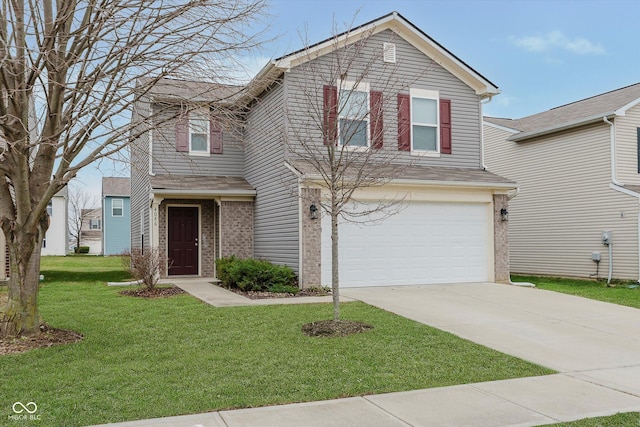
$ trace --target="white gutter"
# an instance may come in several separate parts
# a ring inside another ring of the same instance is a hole
[[[611,148],[610,146],[611,164],[611,179],[612,183],[619,186],[625,185],[616,179],[617,174],[616,173],[616,166],[615,135],[615,131],[614,124],[607,117],[603,115],[602,120],[610,126],[610,142]]]

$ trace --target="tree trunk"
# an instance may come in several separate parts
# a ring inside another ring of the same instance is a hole
[[[338,217],[337,213],[331,212],[331,233],[332,245],[331,249],[332,253],[332,285],[333,313],[334,321],[340,320],[339,289],[339,272],[338,249]]]
[[[40,247],[43,233],[30,234],[19,232],[14,234],[15,239],[7,239],[10,257],[10,276],[8,284],[8,301],[0,322],[0,336],[8,336],[29,335],[39,331],[40,321],[37,303],[37,299],[39,287],[40,263],[41,252]]]

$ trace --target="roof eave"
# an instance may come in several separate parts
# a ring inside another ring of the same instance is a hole
[[[605,113],[587,117],[564,123],[551,127],[533,131],[521,132],[506,139],[510,141],[521,142],[530,139],[547,135],[566,130],[568,130],[582,126],[603,121],[603,118],[611,119],[618,115],[615,111]]]
[[[167,196],[181,196],[187,195],[191,197],[198,197],[211,198],[219,196],[256,196],[257,192],[254,190],[237,189],[233,190],[200,190],[196,189],[192,190],[178,189],[152,189],[150,193],[153,195],[168,197]]]

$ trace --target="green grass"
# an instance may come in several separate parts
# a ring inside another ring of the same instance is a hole
[[[623,427],[640,426],[640,413],[636,412],[632,412],[630,413],[621,413],[611,416],[591,418],[565,423],[553,424],[556,427]]]
[[[618,283],[612,287],[607,287],[606,282],[571,278],[544,277],[532,276],[517,276],[513,275],[511,281],[518,282],[529,282],[533,283],[539,288],[598,300],[627,306],[636,308],[640,308],[640,288],[628,288],[626,283]]]
[[[16,426],[21,422],[6,420],[14,402],[36,402],[42,425],[84,425],[203,412],[231,408],[251,407],[443,386],[553,373],[549,370],[361,303],[347,303],[342,306],[343,318],[367,322],[375,326],[374,330],[344,338],[311,338],[301,334],[301,325],[312,321],[331,318],[331,304],[316,304],[215,308],[186,295],[164,299],[146,300],[118,295],[119,288],[106,287],[103,282],[126,279],[118,259],[93,257],[43,258],[42,271],[45,277],[40,295],[40,312],[49,325],[81,332],[86,338],[79,343],[35,350],[19,355],[0,356],[0,397],[0,424]]]

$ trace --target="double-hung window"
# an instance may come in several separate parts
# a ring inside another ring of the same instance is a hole
[[[201,112],[195,112],[190,114],[189,119],[189,153],[192,155],[208,155],[210,152],[210,130],[209,128],[210,124],[208,115]]]
[[[411,103],[411,150],[421,152],[434,152],[436,153],[440,151],[439,130],[439,95],[437,91],[426,90],[422,89],[410,89]]]
[[[369,111],[370,106],[369,93],[369,85],[366,83],[355,84],[354,82],[348,82],[344,81],[339,84],[338,103],[338,113],[339,119],[338,126],[339,144],[351,147],[368,147],[370,138],[369,135],[369,122],[370,118]]]
[[[101,230],[101,220],[99,219],[90,219],[89,222],[90,230]]]
[[[113,199],[112,202],[112,216],[115,217],[122,217],[123,215],[123,199]]]

